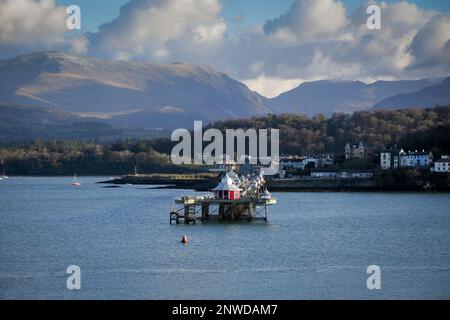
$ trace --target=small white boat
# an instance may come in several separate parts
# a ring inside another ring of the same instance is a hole
[[[71,185],[74,186],[78,187],[81,186],[81,183],[77,181],[77,177],[75,173],[74,178],[74,180]]]
[[[260,194],[259,198],[263,200],[268,200],[272,199],[272,196],[270,192],[269,192],[266,188],[264,192]]]

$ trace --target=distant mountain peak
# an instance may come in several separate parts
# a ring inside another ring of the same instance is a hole
[[[306,82],[294,89],[284,93],[275,98],[270,99],[271,106],[279,112],[301,113],[311,116],[321,113],[327,115],[338,112],[351,113],[357,111],[370,109],[372,106],[386,98],[402,93],[410,93],[424,88],[430,85],[438,82],[438,80],[410,80],[388,81],[379,81],[368,84],[361,81],[339,80],[319,80],[321,81]]]
[[[415,107],[428,108],[450,104],[450,77],[447,77],[437,84],[431,85],[414,92],[395,95],[385,99],[375,105],[373,109],[399,109]]]
[[[236,117],[247,117],[266,114],[271,111],[265,98],[249,90],[245,85],[206,65],[196,65],[184,63],[162,64],[145,61],[118,61],[104,60],[56,51],[44,51],[22,55],[12,59],[0,61],[0,101],[8,101],[25,105],[58,109],[78,114],[98,114],[114,116],[120,113],[121,119],[125,121],[128,113],[142,126],[172,126],[175,116],[180,115],[178,123],[182,123],[181,115],[187,113],[193,118],[207,122]],[[136,110],[142,110],[141,119],[136,118]],[[160,110],[162,106],[170,106],[177,109],[166,109]],[[191,127],[190,119],[186,118],[185,125]]]

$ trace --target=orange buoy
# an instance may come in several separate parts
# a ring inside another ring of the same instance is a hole
[[[183,235],[181,241],[181,243],[186,244],[190,243],[189,242],[189,240],[187,236],[185,235]]]

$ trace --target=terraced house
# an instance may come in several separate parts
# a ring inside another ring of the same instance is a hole
[[[406,152],[402,149],[399,150],[394,148],[395,149],[386,149],[381,151],[380,156],[380,165],[383,170],[394,169],[401,167],[429,167],[433,161],[433,156],[432,152],[427,152],[423,149],[422,152],[414,151],[415,152],[410,151]]]

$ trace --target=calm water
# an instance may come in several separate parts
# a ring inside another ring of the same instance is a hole
[[[14,178],[0,181],[0,298],[79,299],[307,299],[330,299],[429,298],[450,299],[450,198],[448,194],[319,193],[277,193],[279,204],[270,209],[270,223],[237,224],[169,225],[169,212],[173,205],[173,198],[189,191],[171,190],[152,190],[145,186],[126,186],[108,189],[96,183],[104,178],[81,178],[82,188],[70,187],[71,178]],[[381,266],[382,290],[369,291],[366,286],[366,267],[373,264]],[[66,268],[73,264],[81,266],[81,290],[66,290]],[[184,233],[192,240],[188,246],[180,245],[179,240]]]

